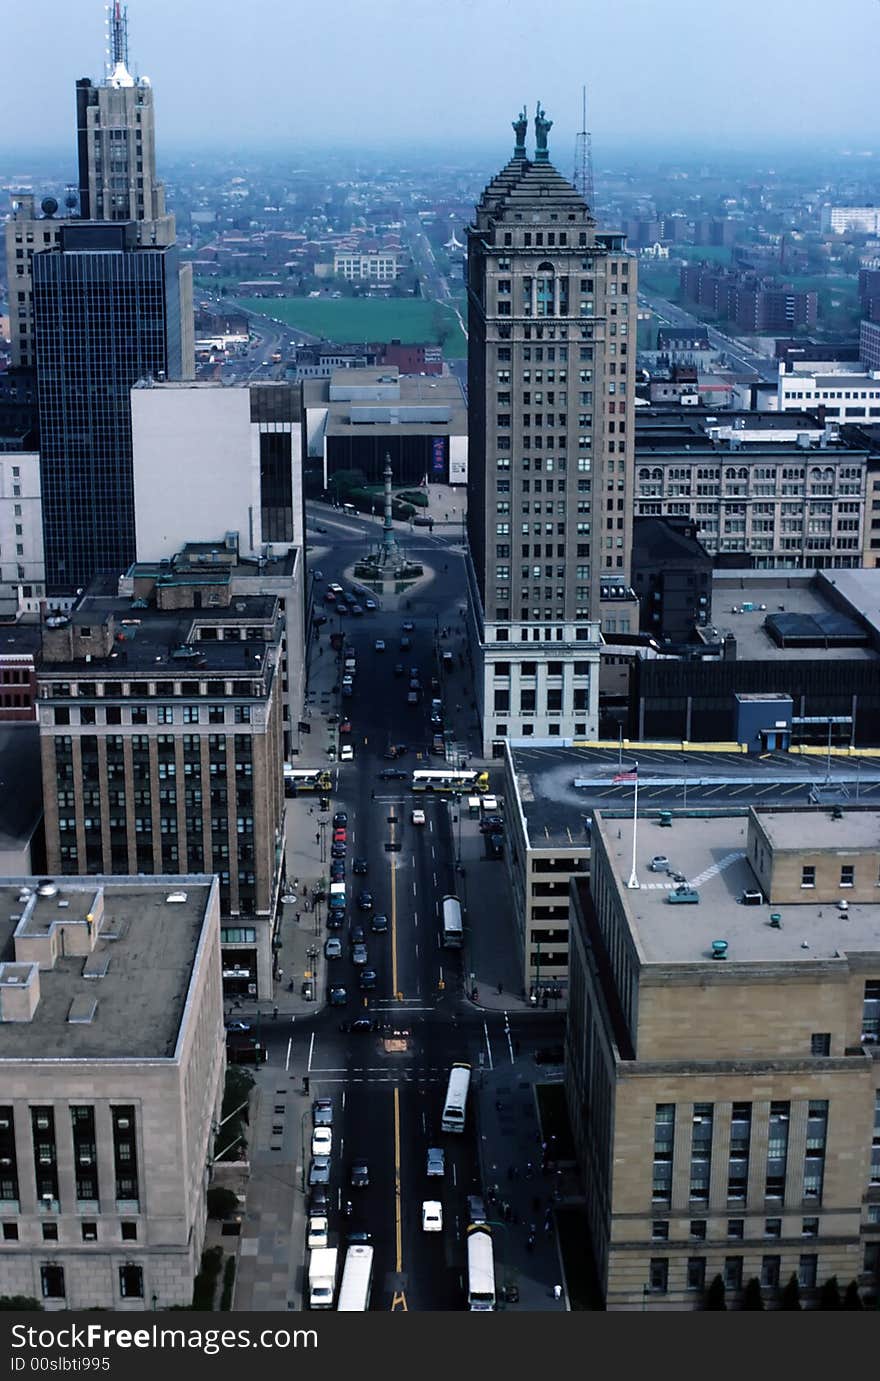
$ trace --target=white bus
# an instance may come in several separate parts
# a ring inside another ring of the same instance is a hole
[[[467,1098],[471,1075],[471,1065],[464,1063],[454,1063],[451,1069],[441,1121],[441,1130],[451,1132],[464,1132]]]
[[[372,1280],[374,1250],[371,1245],[350,1245],[347,1250],[337,1306],[337,1312],[363,1312],[368,1310]]]
[[[488,790],[489,776],[487,771],[451,770],[414,770],[412,780],[412,791],[441,791],[458,792],[471,794],[475,792],[482,793]]]
[[[475,1312],[496,1310],[494,1261],[491,1230],[487,1224],[471,1224],[467,1231],[468,1269],[468,1309]]]
[[[331,774],[326,769],[312,769],[308,770],[294,769],[290,764],[284,763],[284,781],[285,791],[289,796],[307,792],[330,791],[332,784]]]
[[[463,941],[463,925],[461,904],[457,897],[448,894],[442,898],[442,924],[443,946],[447,948],[461,948]]]

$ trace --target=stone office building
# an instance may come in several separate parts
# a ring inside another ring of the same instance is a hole
[[[136,566],[121,584],[114,578],[96,578],[68,615],[44,619],[37,673],[48,870],[57,873],[155,874],[216,872],[219,877],[225,991],[253,997],[271,996],[274,935],[283,868],[282,694],[279,664],[283,622],[277,595],[233,593],[234,573],[225,567],[174,566]]]
[[[756,810],[663,825],[640,817],[635,844],[632,820],[594,818],[589,880],[572,880],[571,974],[566,1056],[566,1088],[577,1150],[584,1172],[591,1237],[608,1309],[700,1308],[710,1281],[721,1274],[729,1303],[741,1304],[747,1281],[757,1279],[771,1308],[793,1274],[808,1305],[833,1275],[844,1288],[853,1279],[866,1297],[876,1293],[880,1227],[880,910],[874,898],[880,862],[880,817],[875,810]],[[656,855],[688,880],[683,886],[648,864]]]
[[[190,1304],[205,1235],[207,1183],[223,1089],[224,1053],[219,945],[219,890],[216,878],[185,876],[137,878],[65,877],[35,883],[33,878],[0,880],[0,1221],[0,1295],[35,1297],[46,1310],[144,1311]]]

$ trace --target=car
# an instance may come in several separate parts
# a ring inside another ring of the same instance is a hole
[[[347,827],[348,822],[348,816],[346,811],[337,811],[333,817],[333,826],[334,830]]]
[[[318,581],[323,580],[324,576],[323,571],[319,569],[312,570],[312,576],[313,580]]]
[[[328,622],[328,616],[324,614],[318,614],[313,619],[314,626],[320,627]]]
[[[340,762],[353,761],[354,757],[354,750],[351,744],[342,745],[340,752]]]
[[[667,856],[663,855],[654,855],[651,860],[649,866],[650,871],[655,872],[668,872],[670,868],[670,862]]]
[[[350,1184],[352,1188],[365,1188],[369,1186],[370,1180],[368,1163],[364,1160],[359,1159],[352,1162],[350,1173]]]
[[[419,702],[420,696],[418,691],[414,689],[410,689],[407,696],[407,703],[411,705],[417,705]]]
[[[311,1188],[308,1201],[308,1210],[309,1214],[316,1214],[323,1215],[327,1213],[329,1206],[329,1188],[325,1185],[318,1185]]]
[[[342,941],[337,937],[329,937],[325,940],[324,949],[325,958],[329,960],[342,958],[343,951],[342,946]]]
[[[338,727],[338,732],[341,734],[350,734],[352,731],[352,725],[350,719],[344,718]]]
[[[487,853],[490,858],[495,859],[499,859],[503,857],[504,847],[504,836],[498,833],[494,833],[487,836]]]
[[[342,595],[344,592],[342,586],[335,582],[331,582],[328,587],[329,590],[338,595]]]
[[[366,875],[368,871],[368,861],[363,858],[355,858],[353,861],[352,870],[354,875]]]
[[[343,676],[342,683],[343,688],[353,685],[353,676],[351,673],[347,673]]]
[[[393,768],[385,768],[380,771],[378,775],[380,779],[385,781],[400,780],[405,780],[410,776],[406,770]]]
[[[487,815],[482,818],[479,828],[481,833],[486,834],[491,834],[499,832],[503,829],[503,818],[498,815]]]
[[[429,1147],[427,1153],[427,1175],[430,1177],[443,1177],[445,1174],[445,1153],[443,1148]]]
[[[326,535],[328,533],[328,529],[321,525],[316,524],[314,529],[317,533]]]
[[[347,685],[342,687],[342,691],[341,693],[343,698],[352,698],[353,694],[353,686]]]
[[[413,825],[424,826],[426,822],[426,816],[424,810],[420,809],[413,809],[411,815],[411,821]]]
[[[251,1030],[251,1023],[240,1019],[229,1019],[224,1022],[225,1029],[230,1032],[247,1032]]]
[[[308,1182],[310,1186],[323,1185],[329,1185],[331,1165],[329,1156],[322,1154],[313,1157],[309,1171]]]
[[[328,1000],[330,1006],[342,1006],[347,1005],[348,999],[347,990],[342,986],[333,986],[329,989]]]
[[[351,604],[351,614],[358,617],[363,616],[364,611],[362,606],[358,603]]]
[[[328,1127],[316,1127],[313,1132],[311,1146],[311,1153],[314,1158],[324,1157],[329,1158],[331,1154],[333,1137],[332,1129]]]
[[[443,1226],[441,1202],[436,1201],[422,1201],[422,1227],[425,1232],[441,1232]]]
[[[428,516],[422,515],[416,515],[413,519],[414,526],[433,528],[434,524],[434,519]]]
[[[378,977],[376,970],[371,968],[362,968],[358,976],[358,983],[361,991],[369,991],[375,989],[377,985]]]
[[[381,1024],[377,1020],[366,1017],[361,1017],[353,1020],[341,1023],[339,1028],[341,1032],[352,1034],[366,1034],[374,1032],[379,1029]]]
[[[347,843],[347,826],[339,826],[334,828],[333,841],[335,843]]]
[[[478,1195],[469,1195],[467,1201],[469,1218],[471,1223],[486,1223],[487,1217],[484,1201],[482,1197]]]
[[[410,649],[412,645],[411,639],[407,636],[401,636],[399,644],[400,651],[406,651]]]
[[[364,927],[360,923],[352,924],[349,938],[351,944],[364,943],[366,938]]]
[[[410,620],[404,620],[401,626],[404,633],[409,633],[414,631],[414,622]]]
[[[352,945],[351,958],[353,964],[357,966],[363,966],[367,964],[368,960],[368,954],[366,945],[360,943]]]
[[[372,916],[370,922],[370,928],[373,933],[378,934],[383,934],[388,932],[388,918],[385,914],[377,913]]]
[[[340,861],[346,857],[347,847],[344,843],[334,843],[331,847],[331,858],[334,860]]]
[[[360,910],[365,911],[369,911],[373,909],[373,895],[368,891],[364,890],[359,893],[357,897],[357,904]]]
[[[442,734],[434,734],[432,741],[432,754],[437,755],[445,756],[446,748],[445,740]]]
[[[343,928],[344,922],[344,910],[340,908],[332,908],[328,913],[326,923],[327,930],[337,930]]]
[[[333,725],[337,724],[339,717],[335,712],[331,712],[326,715],[326,720],[328,725]]]
[[[344,597],[349,606],[352,607],[359,601],[359,596],[353,590],[345,593]]]
[[[334,859],[331,863],[330,869],[331,881],[343,881],[345,878],[345,865],[343,859]]]
[[[377,610],[378,606],[376,601],[370,598],[364,599],[364,606],[366,610],[372,612]]]
[[[395,677],[402,677],[404,674],[404,668],[403,664],[397,663],[394,664],[393,673]]]
[[[324,594],[323,599],[326,604],[335,605],[337,601],[337,597],[332,589],[327,589]]]
[[[313,1100],[312,1106],[313,1126],[332,1126],[333,1120],[333,1106],[331,1098],[317,1098]]]
[[[441,715],[432,715],[430,719],[430,724],[432,729],[435,734],[442,734],[444,730],[444,721]]]
[[[347,1241],[349,1245],[355,1245],[368,1244],[372,1242],[372,1235],[369,1231],[359,1230],[347,1233]]]
[[[339,615],[346,615],[350,612],[348,607],[342,599],[337,600],[336,611]]]
[[[311,1250],[324,1248],[328,1247],[328,1218],[323,1215],[313,1215],[308,1218],[306,1246]]]
[[[385,640],[381,639],[376,639],[374,645],[374,650],[378,652],[384,652],[386,648]]]

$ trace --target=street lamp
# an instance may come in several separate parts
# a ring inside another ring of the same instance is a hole
[[[301,1151],[302,1155],[301,1178],[301,1184],[302,1192],[305,1193],[306,1189],[306,1163],[305,1140],[305,1123],[306,1119],[309,1115],[309,1110],[307,1107],[304,1111],[301,1117]]]

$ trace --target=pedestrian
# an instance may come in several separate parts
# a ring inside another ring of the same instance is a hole
[[[497,985],[497,989],[498,995],[502,995],[503,991],[503,984],[499,981]]]
[[[273,1006],[273,1011],[272,1013],[273,1019],[277,1019],[279,1014],[279,1008],[277,1006]]]
[[[315,843],[319,845],[320,839],[320,832],[318,831],[315,836]]]
[[[553,1296],[554,1300],[559,1301],[562,1297],[562,1287],[559,1283],[553,1286]]]
[[[527,1162],[525,1176],[528,1180],[532,1179],[533,1173],[533,1167],[531,1161]]]
[[[299,924],[300,918],[300,914],[301,914],[298,910],[294,915],[295,922]]]

